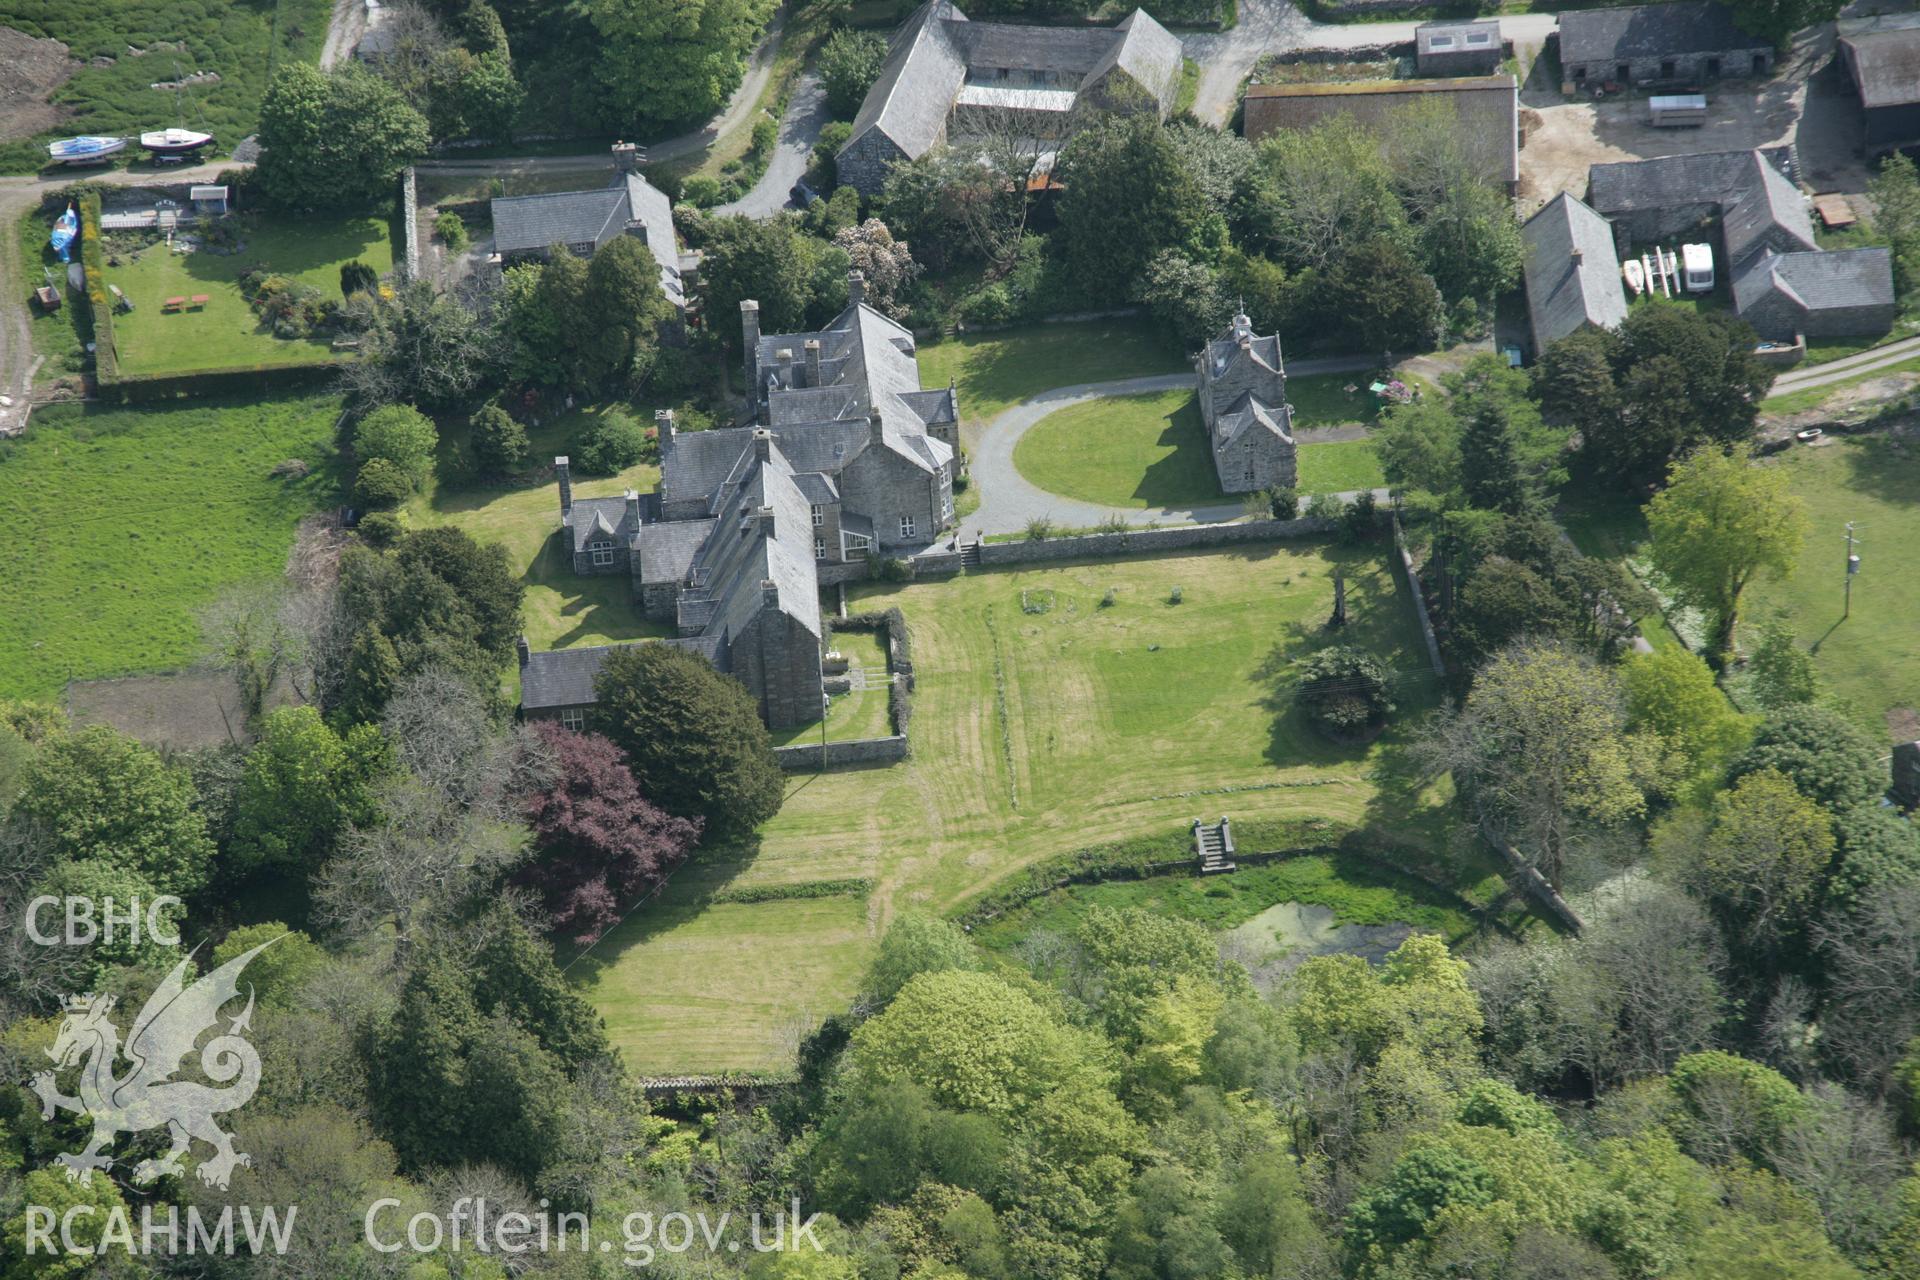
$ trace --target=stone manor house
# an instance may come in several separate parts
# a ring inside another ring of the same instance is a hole
[[[1292,431],[1292,412],[1286,400],[1284,366],[1278,337],[1255,335],[1249,317],[1243,312],[1234,315],[1227,330],[1207,344],[1195,359],[1199,406],[1223,493],[1247,493],[1275,487],[1295,488],[1297,476],[1297,447]]]
[[[645,616],[673,624],[679,637],[665,642],[695,649],[748,686],[770,728],[783,728],[815,720],[821,714],[824,634],[818,601],[821,584],[864,575],[868,554],[902,554],[921,549],[952,523],[959,418],[954,390],[920,390],[912,333],[863,303],[864,279],[858,271],[849,275],[849,305],[824,330],[764,336],[755,300],[741,303],[750,425],[699,432],[677,431],[670,411],[658,415],[662,476],[656,493],[575,500],[567,458],[555,459],[562,535],[576,574],[625,576]],[[534,653],[521,643],[522,713],[578,727],[595,700],[592,684],[611,646]]]

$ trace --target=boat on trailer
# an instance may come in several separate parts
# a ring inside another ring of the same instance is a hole
[[[55,161],[70,165],[78,165],[100,162],[125,148],[126,138],[101,136],[81,136],[48,143],[49,156]]]
[[[1634,296],[1639,296],[1645,291],[1646,283],[1645,269],[1639,259],[1627,259],[1623,264],[1623,273],[1627,284]]]
[[[171,127],[167,129],[145,132],[140,135],[139,145],[155,157],[182,156],[197,152],[212,142],[214,137],[209,133],[178,127]]]

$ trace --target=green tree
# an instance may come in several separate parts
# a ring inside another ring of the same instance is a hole
[[[366,460],[360,467],[354,481],[354,497],[364,507],[378,511],[389,510],[404,503],[417,492],[416,486],[403,468],[390,459],[375,457]]]
[[[259,133],[261,155],[255,172],[261,191],[274,204],[287,209],[358,209],[391,200],[400,171],[409,160],[427,150],[431,137],[426,119],[391,85],[352,61],[329,73],[303,61],[289,60],[279,64],[262,100]]]
[[[407,403],[436,412],[462,408],[475,388],[503,364],[498,331],[493,322],[455,299],[438,293],[428,280],[412,280],[400,286],[395,298],[376,308],[373,326],[362,340],[361,358],[344,365],[343,382],[354,404],[367,408]]]
[[[1836,846],[1830,818],[1814,803],[1799,793],[1787,777],[1770,769],[1747,775],[1716,799],[1713,819],[1699,852],[1696,881],[1722,914],[1750,960],[1773,970],[1791,966],[1792,956],[1786,953],[1802,935]]]
[[[602,412],[582,436],[574,453],[581,474],[613,476],[637,464],[646,456],[648,449],[646,430],[632,415],[617,407],[611,407]]]
[[[1769,769],[1786,775],[1804,796],[1834,811],[1877,800],[1889,783],[1883,764],[1885,750],[1847,716],[1830,706],[1791,705],[1772,712],[1762,721],[1749,748],[1732,767],[1735,778]]]
[[[758,300],[762,333],[786,332],[801,328],[812,300],[811,265],[791,224],[785,219],[758,221],[742,217],[716,218],[709,223],[701,275],[707,323],[730,343],[737,341],[741,300]]]
[[[851,120],[858,111],[868,91],[880,74],[886,55],[886,42],[873,33],[843,29],[834,33],[822,46],[817,62],[817,70],[824,84],[828,107],[836,119]]]
[[[745,58],[773,10],[767,0],[696,0],[692,3],[670,3],[665,0],[590,0],[584,10],[594,30],[597,57],[579,86],[585,114],[609,130],[650,137],[673,125],[704,121],[721,109],[742,78]]]
[[[354,436],[355,451],[362,464],[383,458],[400,471],[417,490],[432,476],[434,455],[439,436],[432,421],[408,405],[389,405],[372,412],[357,425]]]
[[[1725,453],[1708,447],[1672,466],[1666,487],[1645,508],[1649,528],[1651,562],[1679,603],[1699,609],[1712,625],[1708,657],[1718,668],[1733,651],[1741,596],[1754,578],[1764,571],[1782,577],[1791,571],[1805,534],[1804,504],[1791,491],[1789,475],[1779,469],[1754,467],[1744,446]]]
[[[1148,263],[1139,282],[1138,294],[1149,310],[1190,348],[1198,347],[1225,328],[1234,306],[1221,287],[1216,271],[1174,250],[1164,250]]]
[[[8,1280],[76,1280],[108,1273],[100,1255],[117,1256],[116,1245],[101,1243],[114,1215],[127,1215],[137,1224],[111,1178],[95,1177],[84,1184],[66,1176],[61,1169],[45,1168],[26,1173],[10,1203],[18,1208],[0,1235],[0,1276]],[[29,1225],[38,1225],[31,1216],[35,1208],[50,1213],[55,1223],[70,1222],[72,1243],[88,1252],[66,1252],[56,1229],[54,1253],[43,1248],[28,1253]]]
[[[1682,1112],[1670,1125],[1692,1153],[1709,1164],[1725,1164],[1742,1157],[1762,1167],[1769,1166],[1792,1127],[1806,1112],[1807,1103],[1799,1089],[1777,1072],[1757,1062],[1717,1049],[1680,1057],[1669,1074],[1668,1085]]]
[[[1868,195],[1875,211],[1874,229],[1887,243],[1892,253],[1896,281],[1903,296],[1909,295],[1920,282],[1920,177],[1913,160],[1902,152],[1896,151],[1882,159],[1879,169],[1868,185]]]
[[[144,920],[163,890],[138,869],[121,862],[102,859],[78,859],[56,863],[34,890],[34,896],[44,894],[63,899],[84,899],[93,903],[97,923],[109,909],[123,917],[130,909],[139,913],[144,923],[138,936],[125,928],[117,929],[110,939],[104,933],[86,948],[87,981],[97,986],[107,982],[115,969],[134,966],[163,972],[179,959],[176,948],[158,941],[145,929]],[[178,934],[185,914],[182,907],[173,904],[156,912],[164,930]]]
[[[1481,405],[1465,424],[1460,441],[1460,478],[1463,495],[1470,506],[1520,515],[1532,497],[1521,474],[1514,439],[1513,429],[1504,405],[1494,402]]]
[[[1542,350],[1532,372],[1532,389],[1543,414],[1553,421],[1580,431],[1583,435],[1590,431],[1607,432],[1623,410],[1614,371],[1620,361],[1620,338],[1616,332],[1591,325],[1584,325]]]
[[[185,769],[172,767],[133,738],[101,725],[49,737],[32,761],[14,812],[41,825],[58,860],[98,860],[139,872],[161,892],[187,898],[204,885],[213,852],[203,815],[196,809],[192,778]]]
[[[673,313],[660,284],[660,268],[645,245],[636,237],[621,235],[595,253],[588,267],[582,321],[585,332],[605,354],[601,377],[616,384],[633,381],[639,357],[653,346],[658,328]]]
[[[771,750],[771,741],[753,699],[742,684],[718,672],[701,655],[665,645],[643,644],[611,651],[596,681],[596,727],[621,747],[645,797],[678,816],[704,818],[707,835],[733,839],[747,835],[778,811],[784,796],[784,776]]]
[[[864,999],[876,1005],[885,1005],[908,981],[922,973],[949,970],[972,970],[981,967],[967,935],[950,921],[918,912],[905,912],[890,922],[870,965],[863,989]]]
[[[1396,241],[1380,235],[1360,243],[1325,273],[1319,301],[1328,316],[1334,317],[1349,342],[1387,350],[1420,351],[1431,348],[1439,332],[1442,314],[1441,299],[1433,280]]]
[[[359,261],[349,261],[340,267],[340,284],[343,297],[350,297],[354,294],[363,292],[370,293],[376,289],[378,282],[378,274],[371,265]]]
[[[528,460],[529,444],[525,428],[496,403],[488,403],[469,418],[469,438],[475,458],[482,469],[491,474],[512,474],[524,468]]]
[[[427,74],[426,109],[433,135],[440,139],[472,137],[492,141],[510,141],[513,129],[525,99],[525,91],[514,77],[511,62],[504,52],[477,53],[457,47],[443,52],[432,63]]]
[[[1716,685],[1711,669],[1698,657],[1681,647],[1631,655],[1620,668],[1627,706],[1629,728],[1651,731],[1676,755],[1688,778],[1697,778],[1718,772],[1746,744],[1752,731]]]
[[[1794,33],[1834,20],[1843,9],[1843,0],[1732,0],[1728,7],[1735,23],[1744,31],[1770,41],[1782,49],[1786,48]]]
[[[1061,152],[1058,167],[1067,191],[1058,208],[1066,259],[1075,279],[1095,296],[1116,300],[1135,296],[1143,273],[1159,252],[1171,249],[1199,262],[1214,262],[1225,240],[1225,224],[1187,174],[1173,138],[1152,113],[1117,114],[1075,134]]]
[[[1755,701],[1768,710],[1813,702],[1819,696],[1821,685],[1810,654],[1797,646],[1792,629],[1777,617],[1759,624],[1760,637],[1746,663],[1750,691]]]
[[[1394,190],[1393,172],[1375,135],[1344,114],[1305,130],[1276,130],[1257,146],[1257,177],[1251,197],[1250,231],[1271,246],[1288,266],[1326,273],[1341,264],[1368,238],[1382,237],[1404,243],[1411,238],[1403,207]]]
[[[207,966],[211,970],[263,944],[265,948],[246,968],[245,978],[263,1004],[284,1008],[296,1008],[307,984],[324,970],[328,962],[326,952],[306,934],[275,921],[236,928],[214,948]]]
[[[335,840],[348,823],[366,823],[374,818],[372,782],[388,768],[387,748],[376,726],[356,724],[338,736],[312,707],[285,707],[269,713],[262,722],[259,739],[249,751],[235,803],[233,838],[227,850],[237,868],[247,873],[267,868],[304,875],[330,856]]]

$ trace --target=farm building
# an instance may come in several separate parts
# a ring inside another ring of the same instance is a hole
[[[1862,143],[1871,154],[1920,142],[1920,14],[1902,14],[1839,23],[1838,52],[1860,102],[1863,118]]]
[[[1675,3],[1570,11],[1559,16],[1560,57],[1565,78],[1574,85],[1698,82],[1732,76],[1766,76],[1773,71],[1775,51],[1770,41],[1741,31],[1727,8],[1709,0],[1681,0]]]
[[[558,244],[584,259],[620,235],[638,236],[659,265],[662,290],[677,313],[685,309],[685,292],[680,270],[678,246],[668,198],[637,172],[624,172],[614,186],[598,190],[495,198],[491,202],[495,248],[503,265],[544,258]]]
[[[1497,19],[1485,19],[1473,21],[1431,21],[1420,24],[1415,28],[1416,62],[1418,73],[1423,76],[1490,75],[1499,69],[1503,56],[1503,48]]]
[[[1395,112],[1436,97],[1453,105],[1468,143],[1480,153],[1488,180],[1505,184],[1510,193],[1518,188],[1519,168],[1518,90],[1514,76],[1506,74],[1426,80],[1398,80],[1262,85],[1249,86],[1244,102],[1244,136],[1256,142],[1279,129],[1303,130],[1336,116],[1345,114],[1380,134],[1391,129]]]
[[[1521,232],[1525,245],[1524,276],[1535,356],[1549,345],[1588,323],[1603,328],[1614,328],[1626,317],[1627,303],[1615,252],[1612,228],[1603,217],[1573,195],[1562,193],[1528,220]]]

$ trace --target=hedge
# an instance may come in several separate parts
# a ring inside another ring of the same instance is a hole
[[[789,900],[815,899],[845,896],[865,897],[872,891],[874,881],[869,878],[847,878],[780,884],[756,885],[718,890],[708,898],[709,903],[747,904]]]
[[[85,291],[92,319],[95,338],[96,383],[103,386],[117,379],[117,362],[111,304],[105,277],[105,264],[100,222],[101,200],[98,190],[84,190],[79,195],[81,261],[84,273]]]
[[[265,394],[287,389],[307,388],[331,382],[338,375],[339,361],[289,365],[264,364],[158,374],[107,377],[105,361],[100,363],[99,389],[102,396],[130,402],[196,396],[215,396],[235,394]]]
[[[907,736],[912,713],[912,696],[914,681],[910,635],[903,612],[897,606],[881,611],[869,611],[832,619],[829,627],[834,631],[879,633],[886,647],[889,671],[896,677],[889,688],[889,714],[894,735]]]

